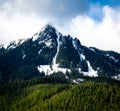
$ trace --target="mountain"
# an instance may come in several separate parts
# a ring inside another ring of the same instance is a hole
[[[69,35],[63,35],[59,32],[52,26],[50,25],[46,25],[46,26],[42,28],[42,30],[34,34],[31,38],[25,39],[21,39],[16,42],[16,41],[11,42],[7,47],[8,48],[4,48],[1,44],[0,49],[0,81],[2,82],[24,80],[29,80],[33,78],[40,77],[53,76],[53,77],[57,76],[61,78],[63,78],[67,80],[72,79],[74,83],[80,82],[85,80],[82,78],[92,77],[97,78],[102,77],[113,78],[119,80],[120,80],[120,54],[116,52],[112,51],[106,51],[100,50],[94,47],[87,47],[82,45],[80,41],[76,38],[73,38]]]

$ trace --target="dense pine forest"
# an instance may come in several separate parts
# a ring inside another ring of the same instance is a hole
[[[52,84],[48,78],[49,82],[47,83],[40,83],[40,78],[39,80],[33,79],[35,80],[27,81],[22,81],[6,84],[0,86],[0,111],[119,111],[120,109],[120,85],[115,83],[113,84],[106,82],[101,82],[89,81],[83,82],[79,84],[62,83],[60,82],[56,84],[55,82],[53,83]]]

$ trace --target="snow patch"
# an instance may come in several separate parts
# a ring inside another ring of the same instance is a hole
[[[120,74],[116,75],[118,76],[112,76],[112,78],[120,81]]]
[[[49,75],[53,72],[51,72],[51,68],[50,65],[41,65],[37,67],[38,70],[41,74],[42,72],[46,74],[44,75]]]
[[[65,68],[61,68],[57,66],[53,65],[55,66],[51,65],[53,66],[47,65],[41,65],[37,67],[38,70],[41,74],[42,72],[45,73],[45,76],[50,75],[57,72],[61,72],[65,74],[67,71],[70,72],[71,72],[70,69]],[[67,75],[66,78],[68,78]]]
[[[108,54],[106,54],[106,56],[111,56]]]
[[[76,43],[74,39],[72,41],[73,47],[77,50],[78,49]]]
[[[91,49],[94,53],[95,49],[94,48],[90,48],[90,51]]]
[[[86,81],[84,79],[78,78],[76,79],[75,80],[74,78],[73,83],[78,84],[81,82]]]
[[[42,50],[41,48],[38,52],[38,54],[41,54]]]
[[[109,57],[109,59],[114,61],[115,63],[119,62],[118,59],[114,58],[116,57],[110,56],[110,54],[106,54],[107,57]]]
[[[114,60],[115,63],[118,62],[118,59],[116,59],[112,56],[109,57],[110,60]]]
[[[26,56],[25,53],[22,57],[23,60]]]
[[[44,43],[46,47],[47,47],[51,48],[52,40],[53,39],[48,39],[50,40],[39,41],[39,44]]]
[[[97,66],[97,70],[100,70],[99,66],[98,68]]]
[[[35,33],[32,37],[33,42],[34,41],[37,40],[38,36],[39,38],[39,32]]]
[[[85,56],[82,54],[80,54],[81,61],[85,60]]]
[[[50,40],[48,41],[45,42],[45,43],[47,47],[50,47],[52,43],[52,41]]]

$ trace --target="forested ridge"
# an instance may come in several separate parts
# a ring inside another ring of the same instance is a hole
[[[29,81],[30,82],[23,82],[11,83],[3,85],[0,86],[0,111],[119,111],[120,109],[120,85],[118,84],[111,84],[103,82],[93,82],[91,81],[85,82],[78,84],[69,84],[63,83],[65,84],[59,83],[58,84],[52,83],[41,83]]]

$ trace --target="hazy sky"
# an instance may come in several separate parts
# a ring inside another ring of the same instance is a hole
[[[33,34],[37,32],[46,24],[51,23],[55,27],[61,32],[64,34],[71,34],[71,36],[79,38],[79,39],[83,45],[89,46],[93,46],[97,47],[101,49],[110,50],[114,50],[118,52],[120,52],[120,0],[0,0],[0,44],[7,43],[7,44],[11,41],[16,40],[22,38],[28,38],[32,37]]]

